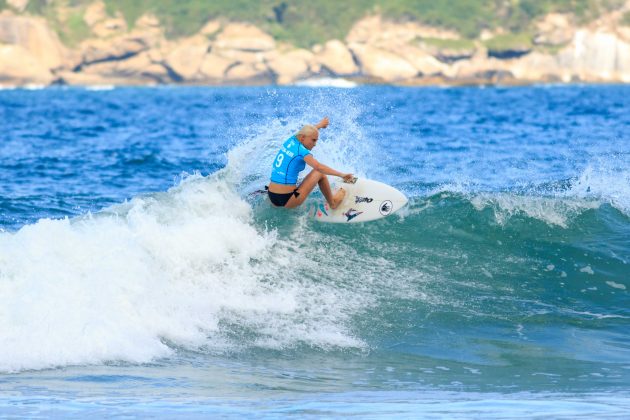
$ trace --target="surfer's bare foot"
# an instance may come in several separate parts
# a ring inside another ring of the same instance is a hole
[[[333,197],[333,202],[331,205],[331,209],[336,209],[341,203],[345,197],[346,193],[345,189],[341,188],[339,188],[335,193]]]

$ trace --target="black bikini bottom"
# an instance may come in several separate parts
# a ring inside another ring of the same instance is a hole
[[[297,192],[297,187],[293,192],[280,194],[268,191],[268,196],[272,204],[279,207],[284,207],[291,197],[292,196],[299,197],[300,193]],[[268,190],[268,186],[264,188]]]

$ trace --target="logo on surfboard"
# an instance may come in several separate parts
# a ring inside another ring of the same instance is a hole
[[[366,202],[364,203],[371,203],[373,200],[373,198],[365,197],[355,196],[355,204]]]
[[[381,203],[379,208],[379,212],[384,216],[388,215],[392,211],[393,207],[393,205],[391,201],[387,200]]]
[[[353,219],[363,213],[364,212],[360,212],[352,208],[351,208],[346,212],[342,214],[347,217],[347,222],[351,221]]]

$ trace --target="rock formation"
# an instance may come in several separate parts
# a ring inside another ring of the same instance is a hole
[[[507,48],[498,48],[490,42],[503,33],[484,31],[477,40],[464,40],[457,32],[430,27],[414,22],[392,22],[375,15],[357,21],[344,40],[334,39],[306,50],[277,42],[272,36],[250,23],[209,20],[197,34],[182,39],[168,40],[158,18],[149,14],[143,15],[131,26],[119,14],[109,15],[102,0],[95,1],[84,10],[83,21],[89,30],[89,37],[71,48],[63,44],[45,19],[16,13],[25,8],[28,1],[14,0],[9,2],[14,11],[5,10],[0,15],[0,84],[145,84],[168,83],[221,84],[291,84],[304,79],[323,77],[343,77],[365,82],[409,84],[464,84],[543,82],[547,81],[630,82],[630,28],[622,16],[630,10],[630,4],[580,28],[570,14],[549,14],[533,24],[535,32],[529,42],[512,44]]]
[[[20,16],[0,15],[0,44],[19,46],[28,51],[45,69],[55,69],[62,66],[67,50],[62,44],[55,32],[50,29],[46,21],[42,18]]]

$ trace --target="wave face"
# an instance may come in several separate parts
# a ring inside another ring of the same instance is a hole
[[[630,299],[630,155],[627,148],[628,88],[404,89],[381,87],[346,90],[297,88],[276,89],[150,89],[1,91],[4,108],[14,110],[15,119],[9,124],[10,138],[1,151],[2,172],[10,182],[2,186],[0,258],[0,370],[4,373],[82,365],[182,364],[192,356],[211,364],[290,356],[298,369],[310,372],[326,367],[342,377],[339,387],[412,388],[418,385],[454,389],[538,391],[547,389],[596,391],[622,389],[630,383]],[[327,164],[395,185],[410,197],[410,205],[392,217],[362,225],[324,225],[309,220],[305,212],[274,209],[255,191],[264,186],[278,144],[304,123],[329,114],[333,122],[314,151],[316,157]],[[64,100],[52,119],[38,103]],[[320,391],[331,384],[323,379]]]

